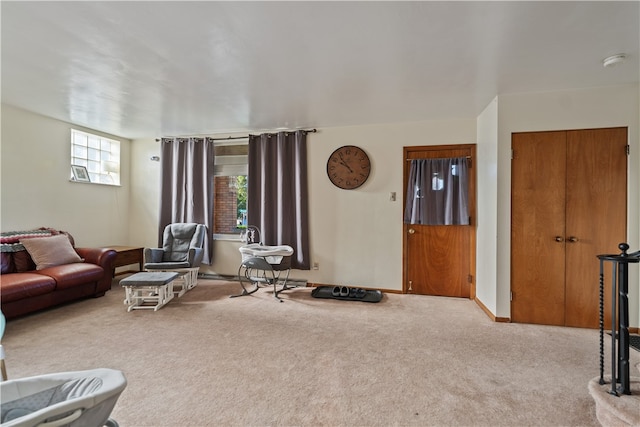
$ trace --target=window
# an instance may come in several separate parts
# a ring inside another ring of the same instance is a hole
[[[247,227],[247,205],[248,141],[242,142],[233,141],[220,143],[215,148],[214,186],[215,190],[214,201],[214,233],[217,238],[229,238],[239,236]]]
[[[111,185],[120,185],[120,141],[109,139],[96,135],[72,129],[71,132],[71,166],[84,166],[88,172],[90,182]]]

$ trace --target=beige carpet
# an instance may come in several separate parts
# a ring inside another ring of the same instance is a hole
[[[600,384],[599,376],[591,380],[588,385],[590,393],[596,403],[596,414],[601,425],[607,427],[640,426],[640,377],[636,376],[630,375],[630,395],[620,393],[616,395],[611,394],[611,377],[604,377],[606,384]]]
[[[123,426],[218,426],[222,425],[435,426],[461,425],[494,426],[596,426],[595,405],[586,385],[598,372],[598,332],[594,330],[515,324],[493,323],[471,300],[390,294],[377,304],[311,298],[311,287],[281,293],[286,302],[278,304],[268,289],[234,300],[227,297],[241,290],[238,283],[202,279],[196,288],[157,311],[125,311],[123,290],[117,285],[103,298],[87,300],[8,322],[3,344],[7,355],[8,375],[13,378],[60,371],[106,367],[124,370],[129,383],[111,415]],[[632,351],[632,363],[637,364],[639,352]]]

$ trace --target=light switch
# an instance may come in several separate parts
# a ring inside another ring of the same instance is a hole
[[[396,201],[396,192],[390,192],[389,195],[389,200],[392,201]]]

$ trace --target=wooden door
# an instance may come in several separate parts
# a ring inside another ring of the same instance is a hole
[[[511,315],[514,322],[541,324],[564,325],[565,292],[564,285],[565,255],[564,242],[565,232],[566,132],[540,132],[536,133],[514,134],[512,138],[513,159],[512,164],[511,288],[512,294],[512,306]]]
[[[512,302],[511,307],[512,320],[516,322],[573,326],[594,328],[598,326],[599,293],[598,284],[599,265],[596,254],[620,252],[616,246],[626,238],[626,156],[627,128],[586,130],[512,134],[512,192],[511,275]],[[609,311],[610,304],[605,304],[605,310]]]
[[[475,153],[475,145],[452,145],[442,146],[404,147],[404,201],[406,205],[406,191],[409,172],[409,159],[469,157],[468,180],[470,225],[448,225],[444,226],[403,224],[404,235],[403,240],[404,245],[403,292],[419,294],[469,298],[475,296],[475,291],[473,278],[475,273],[475,205],[475,172],[473,168]]]
[[[598,282],[599,266],[596,256],[600,254],[620,252],[618,244],[626,241],[627,205],[626,197],[627,187],[627,128],[622,128],[567,131],[567,151],[568,165],[567,169],[566,246],[566,306],[565,325],[580,327],[597,328],[599,320],[598,310],[599,302]],[[604,306],[607,311],[606,319],[610,319],[610,302]],[[605,295],[609,300],[610,290],[605,290]]]

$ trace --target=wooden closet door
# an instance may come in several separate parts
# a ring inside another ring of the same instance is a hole
[[[600,254],[620,252],[618,244],[626,241],[627,205],[626,195],[627,185],[627,158],[626,154],[627,136],[627,128],[612,128],[572,131],[567,131],[567,186],[566,220],[567,228],[566,259],[566,304],[565,324],[569,326],[597,328],[599,321],[598,309],[599,305],[599,289],[598,285],[599,265],[596,256]],[[606,281],[609,286],[605,291],[605,298],[610,301],[610,273]],[[610,302],[605,305],[605,319],[610,319]]]
[[[627,180],[627,128],[613,128],[569,131],[512,134],[513,161],[512,166],[512,206],[511,257],[512,320],[516,322],[597,328],[599,320],[599,264],[596,255],[606,253],[619,253],[618,244],[626,240]],[[610,320],[610,285],[605,291],[605,319]]]
[[[511,317],[514,322],[557,325],[564,325],[565,301],[565,247],[564,240],[565,232],[566,132],[513,133],[512,140],[513,157],[512,166],[511,287],[512,292]]]

